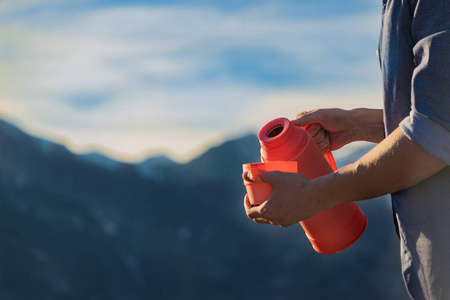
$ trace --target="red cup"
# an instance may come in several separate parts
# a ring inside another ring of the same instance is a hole
[[[275,161],[277,162],[243,164],[243,172],[250,172],[254,181],[255,182],[251,182],[244,179],[244,184],[246,188],[249,199],[250,204],[253,206],[257,206],[261,204],[267,200],[272,193],[272,189],[271,185],[266,183],[262,182],[260,178],[260,174],[264,172],[277,171],[287,172],[292,173],[297,173],[297,163],[293,161]]]

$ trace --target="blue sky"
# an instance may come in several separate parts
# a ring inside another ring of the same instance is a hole
[[[197,0],[119,1],[9,0],[0,2],[0,116],[18,125],[30,133],[62,143],[77,152],[99,151],[123,160],[136,161],[153,154],[164,153],[179,161],[187,161],[210,146],[230,138],[257,131],[271,119],[282,116],[293,118],[298,112],[321,107],[381,107],[380,78],[376,53],[378,39],[380,3],[374,0],[324,1],[215,1]]]

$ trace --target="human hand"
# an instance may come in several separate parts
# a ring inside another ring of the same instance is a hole
[[[384,139],[383,111],[380,109],[366,109],[362,108],[350,110],[346,110],[334,108],[332,109],[320,109],[302,112],[298,114],[292,122],[299,126],[305,126],[310,125],[306,129],[324,154],[331,150],[336,150],[349,143],[356,141],[367,141],[377,143]]]
[[[249,201],[248,195],[245,196],[244,202],[244,206],[248,217],[257,223],[265,223],[285,227],[290,226],[300,221],[311,217],[328,207],[323,200],[324,198],[319,195],[320,189],[314,188],[310,179],[300,174],[294,173],[289,173],[274,171],[262,173],[260,177],[262,181],[272,186],[272,195],[265,202],[258,206],[252,207]],[[244,179],[252,181],[247,174],[244,174]]]
[[[346,110],[334,108],[335,109],[320,109],[302,112],[297,115],[293,123],[299,126],[305,126],[309,125],[306,129],[324,154],[331,150],[336,150],[349,143],[355,140],[355,135],[352,129],[352,122],[350,112]]]

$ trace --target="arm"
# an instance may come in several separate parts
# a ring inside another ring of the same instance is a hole
[[[363,200],[408,188],[433,175],[446,166],[444,162],[434,157],[417,144],[409,139],[401,130],[397,129],[377,146],[356,162],[346,166],[333,173],[313,179],[308,179],[302,175],[278,172],[268,172],[261,175],[262,180],[272,185],[273,191],[272,196],[264,203],[257,207],[250,207],[246,198],[245,206],[248,216],[258,223],[269,223],[282,226],[289,226],[301,220],[308,218],[325,209],[340,203]]]
[[[343,167],[333,174],[320,178],[316,184],[323,185],[327,188],[329,193],[335,190],[341,193],[334,199],[328,199],[327,205],[330,206],[341,203],[368,199],[399,191],[410,187],[422,181],[436,173],[446,166],[446,163],[427,152],[419,145],[411,140],[402,132],[399,127],[395,131],[363,157],[354,163]],[[345,188],[338,187],[343,185]]]

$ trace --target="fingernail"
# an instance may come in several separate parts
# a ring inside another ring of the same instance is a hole
[[[245,174],[245,180],[252,182],[254,182],[253,178],[251,174],[251,172],[247,171]]]

